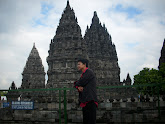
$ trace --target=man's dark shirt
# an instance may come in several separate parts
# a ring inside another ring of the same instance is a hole
[[[96,78],[92,70],[88,69],[83,73],[82,74],[79,80],[75,83],[75,88],[76,86],[79,87],[79,86],[83,87],[83,91],[81,92],[79,92],[79,102],[82,103],[86,103],[90,101],[92,101],[97,102],[96,83]]]

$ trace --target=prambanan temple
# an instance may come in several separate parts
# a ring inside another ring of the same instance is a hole
[[[84,38],[81,33],[81,30],[76,17],[74,11],[70,6],[68,1],[66,7],[63,12],[58,26],[54,37],[51,39],[50,46],[48,53],[47,61],[48,65],[48,72],[47,70],[48,80],[46,86],[44,85],[45,79],[45,73],[43,65],[35,44],[34,45],[31,51],[26,64],[24,70],[22,74],[23,78],[22,82],[21,89],[34,88],[54,88],[69,87],[73,87],[73,83],[80,77],[80,72],[77,71],[77,60],[81,58],[85,58],[89,60],[89,67],[95,72],[98,82],[98,86],[106,85],[110,86],[115,85],[121,85],[120,78],[120,69],[118,63],[118,59],[116,50],[115,45],[112,41],[111,35],[108,33],[107,29],[104,24],[102,25],[95,11],[93,16],[91,26],[86,29]]]
[[[118,64],[118,60],[116,48],[111,36],[108,31],[105,25],[101,23],[98,16],[95,10],[90,26],[87,26],[84,37],[82,36],[80,27],[78,24],[78,20],[73,9],[70,6],[69,1],[67,1],[67,5],[63,12],[60,20],[56,30],[55,36],[51,39],[48,52],[48,56],[46,60],[48,64],[48,69],[47,73],[48,77],[47,83],[44,82],[46,81],[45,76],[46,74],[38,51],[35,44],[33,46],[28,58],[22,74],[22,83],[20,88],[18,88],[20,92],[9,91],[12,90],[17,90],[17,88],[13,82],[7,94],[7,98],[8,102],[17,101],[19,96],[19,100],[26,101],[34,101],[34,110],[12,110],[9,108],[5,108],[2,112],[1,110],[0,122],[23,123],[27,122],[30,123],[35,123],[48,124],[56,122],[57,124],[59,121],[59,91],[49,90],[50,89],[67,87],[65,88],[73,88],[74,81],[78,80],[81,74],[77,69],[77,60],[81,58],[85,58],[89,60],[89,66],[94,72],[97,78],[97,86],[100,87],[112,86],[116,86],[120,87],[124,85],[131,86],[132,81],[128,73],[127,77],[121,83],[120,78],[120,68]],[[143,104],[139,99],[137,92],[135,88],[129,87],[125,88],[98,89],[97,94],[98,92],[99,107],[97,113],[97,122],[102,122],[107,123],[111,122],[115,123],[122,122],[126,123],[129,122],[151,122],[156,118],[157,120],[159,114],[157,109],[158,105],[153,97],[142,97],[144,98]],[[75,90],[67,91],[67,118],[68,122],[72,122],[77,123],[82,122],[82,113],[81,109],[78,104],[78,92]],[[165,56],[164,47],[162,51],[162,56],[160,59],[160,63],[165,62]],[[64,107],[62,105],[61,116],[62,120],[64,119],[64,115],[63,111]],[[150,103],[144,103],[145,98],[149,98]],[[64,104],[64,99],[61,94],[61,103]],[[28,89],[37,89],[37,91],[28,91]],[[161,101],[161,106],[165,106],[165,102]],[[40,88],[43,91],[39,91]]]

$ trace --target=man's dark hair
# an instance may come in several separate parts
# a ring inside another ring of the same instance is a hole
[[[86,64],[86,67],[88,67],[88,60],[86,59],[79,59],[78,62],[83,62],[81,63]]]

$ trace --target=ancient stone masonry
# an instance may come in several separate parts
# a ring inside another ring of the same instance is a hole
[[[87,25],[87,27],[86,32],[84,38],[87,43],[88,57],[89,55],[90,65],[90,69],[91,67],[94,71],[98,80],[98,85],[119,85],[120,79],[120,69],[118,65],[118,60],[115,46],[112,42],[111,36],[109,34],[104,23],[102,27],[96,12],[94,12],[94,15],[92,19],[92,23],[89,29]]]
[[[163,48],[162,46],[161,52],[161,56],[159,60],[159,64],[158,68],[160,68],[160,65],[163,63],[165,63],[165,40],[164,38]]]
[[[42,66],[42,61],[39,55],[38,51],[35,46],[35,43],[31,51],[25,66],[22,74],[23,77],[22,82],[21,89],[32,89],[41,88],[45,88],[45,74],[43,64]]]
[[[107,124],[112,123],[116,124],[127,123],[145,123],[145,122],[149,124],[157,123],[161,123],[165,122],[165,113],[164,115],[165,110],[164,105],[165,107],[165,102],[162,98],[162,96],[160,96],[160,106],[161,120],[159,120],[158,103],[158,98],[155,102],[154,97],[149,97],[149,99],[145,96],[143,101],[140,101],[140,100],[136,98],[133,100],[129,98],[128,98],[124,101],[120,100],[118,101],[114,99],[111,101],[108,100],[104,102],[100,103],[97,111],[96,120],[97,124]],[[0,123],[11,124],[22,124],[26,123],[31,124],[55,124],[59,123],[59,107],[58,103],[50,102],[52,103],[43,102],[41,103],[35,102],[34,106],[34,110],[12,110],[8,108],[0,109]],[[82,109],[74,102],[70,102],[72,103],[67,103],[67,115],[68,123],[71,124],[82,124],[83,117],[82,116]],[[62,124],[64,124],[64,120],[63,120],[62,120]],[[62,115],[62,119],[65,117],[63,116]]]
[[[56,33],[54,37],[51,41],[50,46],[50,50],[48,51],[49,55],[47,58],[47,62],[49,67],[47,72],[48,76],[47,88],[73,87],[73,83],[78,79],[80,75],[78,71],[77,70],[77,60],[80,58],[87,58],[86,44],[83,38],[82,38],[80,26],[78,24],[77,19],[75,16],[74,10],[70,8],[69,2],[69,0],[60,20],[59,26],[57,28]]]
[[[25,66],[22,74],[22,82],[21,89],[38,89],[45,88],[45,75],[44,68],[42,64],[42,61],[39,55],[38,51],[35,46],[35,43],[31,51]],[[26,98],[27,96],[31,97],[35,95],[37,96],[35,97],[38,97],[37,94],[33,93],[29,94],[28,92],[26,93],[22,93],[22,98]]]
[[[126,101],[126,98],[129,98],[127,97],[135,99],[133,97],[138,95],[136,94],[138,94],[136,89],[131,87],[127,87],[122,89],[118,92],[121,92],[120,96],[118,97],[123,99],[123,101]],[[126,84],[126,86],[130,86],[132,83],[132,81],[128,72],[126,79],[124,79],[122,83],[125,87]]]
[[[93,70],[96,75],[98,83],[97,82],[97,86],[111,86],[122,85],[122,83],[120,83],[120,69],[118,64],[118,60],[116,50],[114,43],[112,43],[111,35],[108,32],[106,26],[105,28],[105,24],[103,24],[103,27],[98,17],[96,12],[94,12],[94,15],[92,19],[92,22],[89,28],[87,25],[87,27],[84,38],[87,44],[87,50],[90,63],[89,64],[90,68]],[[113,99],[116,98],[118,99],[122,97],[121,96],[120,94],[124,91],[116,89],[114,89],[108,90],[110,89],[104,90],[106,89],[102,90],[99,90],[98,92],[98,96],[99,102],[102,102],[107,98]]]
[[[17,88],[14,82],[14,80],[9,88],[9,91],[7,94],[6,95],[8,102],[15,101],[17,101],[19,96],[21,95],[17,92],[15,91],[10,91],[11,90],[17,90]]]
[[[127,79],[122,82],[126,85],[131,85],[132,81],[130,77],[129,73],[128,73],[126,78]]]

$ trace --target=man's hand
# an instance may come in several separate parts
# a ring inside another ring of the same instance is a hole
[[[82,92],[83,91],[83,87],[79,86],[78,89],[79,92]]]

